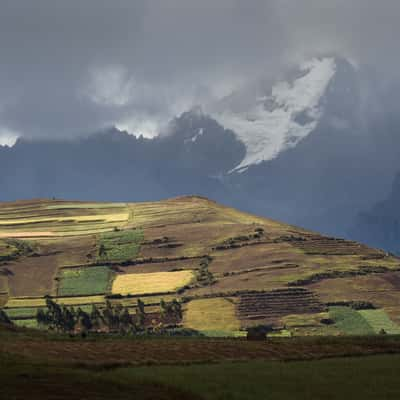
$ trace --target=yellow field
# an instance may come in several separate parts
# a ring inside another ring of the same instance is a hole
[[[174,225],[178,221],[180,223],[205,222],[217,222],[220,224],[227,224],[238,223],[249,224],[258,223],[267,224],[272,227],[280,227],[281,224],[252,215],[244,213],[228,207],[222,206],[212,201],[199,197],[194,196],[190,197],[172,199],[161,202],[153,202],[133,203],[128,205],[133,211],[134,218],[133,222],[135,226],[147,227],[159,224]]]
[[[169,292],[173,292],[182,287],[190,283],[194,277],[193,271],[189,270],[185,270],[181,271],[134,274],[125,274],[117,275],[112,286],[112,293],[126,295],[130,294],[135,295]]]
[[[123,208],[127,207],[127,203],[65,203],[61,205],[51,205],[44,207],[47,209],[52,210],[56,209],[57,210],[82,209],[92,209],[99,210],[97,209],[111,208],[109,209],[116,208]]]
[[[0,204],[0,237],[35,237],[83,235],[109,231],[116,227],[121,228],[127,224],[133,213],[126,203],[75,203],[60,201],[43,200],[35,202],[25,206],[16,204],[12,207],[5,207]]]
[[[238,331],[240,328],[240,324],[235,315],[235,306],[232,301],[224,298],[213,298],[209,299],[205,299],[193,300],[188,303],[183,322],[185,327],[202,331]]]
[[[0,220],[0,226],[4,225],[11,226],[9,225],[15,226],[28,224],[43,223],[58,222],[56,223],[73,222],[87,222],[96,221],[100,219],[104,220],[106,222],[118,222],[125,221],[129,218],[129,213],[118,213],[114,214],[87,215],[68,217],[54,217],[32,218],[8,219],[4,219]]]
[[[96,296],[72,297],[64,297],[52,298],[56,303],[71,306],[86,304],[90,304],[105,303],[105,298],[101,294]],[[18,298],[10,298],[4,307],[10,308],[29,307],[41,307],[46,305],[46,298],[26,298],[20,297]]]

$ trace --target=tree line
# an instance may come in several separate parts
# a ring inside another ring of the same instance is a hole
[[[86,312],[80,307],[76,308],[58,304],[49,297],[46,297],[46,309],[39,308],[37,312],[36,319],[39,327],[62,333],[79,333],[84,334],[90,332],[99,332],[108,333],[113,332],[126,334],[130,333],[134,334],[148,330],[162,329],[167,323],[180,321],[182,317],[182,310],[181,305],[176,299],[168,303],[163,300],[160,301],[160,305],[159,318],[155,318],[149,321],[146,314],[144,302],[138,299],[135,314],[130,314],[128,308],[120,304],[112,305],[108,299],[104,308],[98,308],[94,303],[90,312]]]

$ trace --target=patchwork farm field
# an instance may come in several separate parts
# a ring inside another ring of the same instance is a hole
[[[235,312],[235,307],[233,299],[221,298],[212,298],[208,299],[202,299],[190,301],[187,306],[185,314],[184,325],[188,327],[199,331],[208,336],[235,336],[239,335],[240,327],[240,323],[236,317]]]
[[[193,280],[194,276],[193,271],[185,271],[165,272],[142,274],[127,274],[117,275],[113,283],[112,289],[112,293],[127,295],[129,294],[134,295],[166,293],[175,292],[182,287],[188,284]]]
[[[381,310],[360,310],[359,312],[364,319],[371,327],[374,333],[377,334],[384,332],[387,334],[391,334],[400,335],[400,327],[391,320],[385,311]]]
[[[102,319],[93,325],[104,331],[104,319],[111,312],[136,324],[141,320],[147,330],[164,328],[189,331],[198,334],[217,336],[245,335],[247,329],[259,326],[272,326],[272,335],[308,336],[357,335],[392,335],[400,333],[400,260],[384,251],[341,239],[327,237],[303,229],[238,211],[198,196],[189,196],[157,202],[131,203],[101,203],[54,200],[31,200],[0,204],[0,306],[15,324],[35,327],[34,320],[39,310],[47,313],[46,298],[61,306],[79,308],[89,315],[95,303],[94,317],[100,313]],[[362,309],[353,308],[356,302],[364,305]]]
[[[105,262],[120,261],[133,260],[137,257],[141,243],[143,239],[143,233],[141,229],[133,229],[135,230],[116,231],[104,233],[101,234],[99,240],[99,250],[97,260],[99,262]]]
[[[58,289],[58,296],[87,296],[106,293],[110,285],[111,275],[112,272],[110,268],[105,266],[91,266],[93,267],[71,268],[64,268],[60,270]]]
[[[40,307],[45,306],[47,300],[43,297],[24,297],[20,298],[10,298],[6,304],[6,308],[13,308],[36,307]],[[63,297],[57,297],[53,298],[56,303],[68,305],[90,304],[103,303],[105,298],[101,295],[97,296],[85,296]]]

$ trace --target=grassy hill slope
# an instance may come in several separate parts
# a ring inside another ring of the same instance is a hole
[[[170,301],[175,298],[181,302],[184,314],[178,324],[216,336],[239,335],[241,330],[254,325],[271,324],[285,335],[327,335],[380,333],[383,328],[396,333],[400,322],[400,260],[380,250],[373,249],[355,242],[326,237],[303,229],[240,212],[200,197],[191,196],[157,202],[139,203],[91,203],[54,200],[34,200],[0,204],[0,305],[18,325],[34,326],[37,309],[46,307],[44,296],[51,295],[57,303],[89,309],[95,303],[101,310],[107,299],[114,304],[122,304],[134,315],[139,297],[144,303],[149,319],[158,318],[160,300]],[[380,310],[374,314],[361,311],[367,308]]]

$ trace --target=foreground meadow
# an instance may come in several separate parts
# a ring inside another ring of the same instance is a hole
[[[90,366],[76,362],[72,364],[60,360],[50,363],[42,356],[38,358],[27,358],[0,351],[0,380],[1,386],[0,399],[59,399],[84,398],[88,400],[108,399],[197,400],[220,400],[225,399],[236,400],[269,399],[274,400],[301,399],[356,399],[368,400],[383,399],[398,399],[400,395],[400,386],[397,373],[400,369],[400,355],[379,355],[360,357],[331,358],[322,360],[288,361],[249,360],[238,362],[223,361],[218,363],[184,364],[175,361],[174,365],[150,365],[150,359],[145,366],[95,365]],[[145,347],[149,340],[142,343]]]

